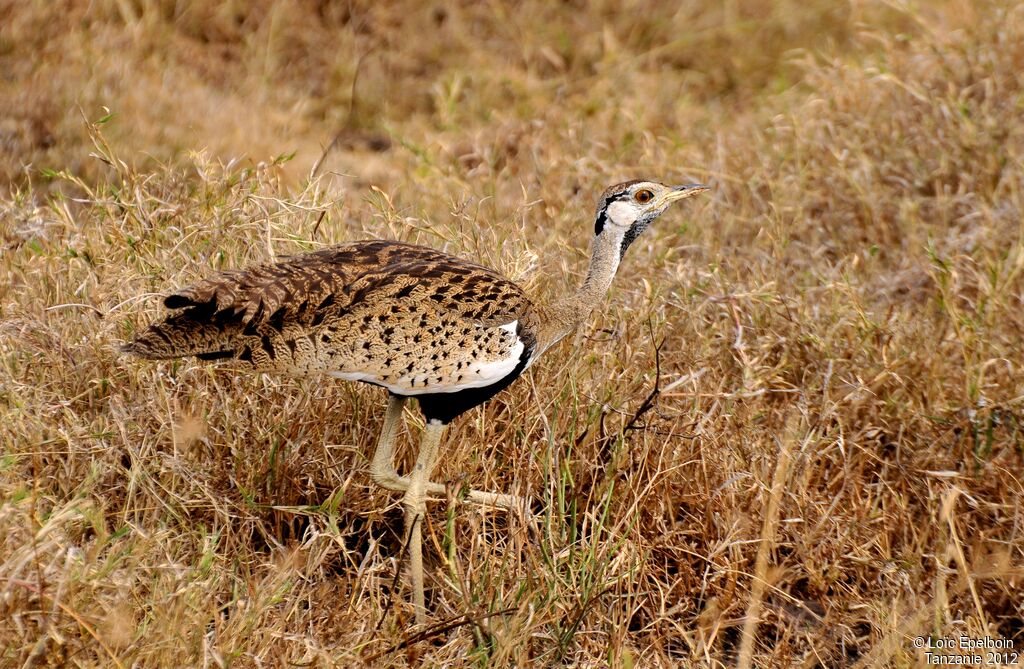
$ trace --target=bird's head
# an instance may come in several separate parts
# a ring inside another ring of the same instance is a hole
[[[648,226],[651,222],[667,210],[673,202],[691,197],[709,189],[703,184],[690,184],[678,186],[668,186],[654,181],[634,180],[611,186],[602,195],[597,208],[595,224],[595,235],[602,237],[606,235],[616,240],[620,240],[620,258],[629,246]]]

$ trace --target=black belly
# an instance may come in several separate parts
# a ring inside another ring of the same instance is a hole
[[[524,348],[516,366],[510,373],[492,385],[475,388],[470,388],[455,392],[445,393],[418,394],[413,396],[418,399],[422,413],[428,421],[433,420],[446,424],[468,410],[485,402],[504,389],[520,376],[525,369],[530,359],[533,347]]]

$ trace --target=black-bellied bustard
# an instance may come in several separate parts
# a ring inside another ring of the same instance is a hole
[[[610,187],[602,195],[597,209],[590,265],[582,286],[572,295],[545,307],[535,306],[521,288],[493,270],[426,247],[381,240],[353,242],[237,271],[225,272],[165,297],[164,304],[172,312],[124,346],[122,350],[151,360],[190,356],[245,365],[253,370],[328,375],[347,380],[367,382],[387,389],[390,399],[371,466],[372,481],[389,490],[404,492],[405,542],[408,548],[416,622],[425,620],[420,522],[428,495],[444,494],[444,487],[430,480],[444,427],[457,416],[486,401],[510,384],[546,350],[575,329],[591,312],[608,289],[627,248],[672,203],[707,190],[702,184],[669,187],[652,181],[630,181]],[[417,397],[426,422],[413,472],[401,477],[394,468],[394,441],[405,401]],[[480,503],[512,508],[518,500],[513,496],[472,490],[467,498]]]

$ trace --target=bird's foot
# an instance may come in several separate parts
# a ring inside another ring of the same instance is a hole
[[[521,513],[527,520],[531,520],[533,516],[531,508],[531,499],[526,496],[490,492],[464,488],[458,496],[467,501],[487,506],[504,509]]]
[[[487,506],[522,512],[527,519],[532,518],[531,501],[529,497],[470,489],[463,494],[456,497],[466,501]],[[411,484],[411,478],[406,476],[400,476],[395,472],[378,473],[373,478],[376,484],[388,490],[399,492],[407,492]],[[424,490],[429,499],[437,500],[447,498],[447,488],[442,484],[428,481],[424,485]]]

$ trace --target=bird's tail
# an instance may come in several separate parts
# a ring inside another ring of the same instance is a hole
[[[181,312],[175,313],[151,325],[129,342],[122,345],[120,350],[125,353],[148,359],[170,359],[194,356],[206,360],[233,357],[240,342],[242,327],[236,322],[217,318],[196,309],[187,309]]]

